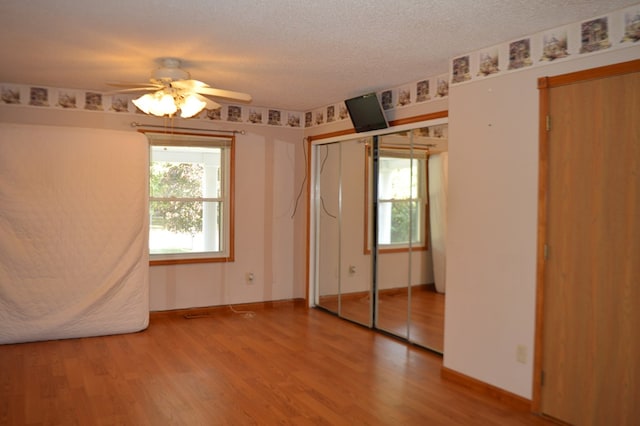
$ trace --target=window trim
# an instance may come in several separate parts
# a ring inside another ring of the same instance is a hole
[[[429,207],[429,197],[428,166],[429,153],[428,149],[423,148],[413,147],[413,151],[419,151],[424,157],[424,202],[422,203],[424,226],[424,240],[422,244],[415,245],[411,243],[400,246],[396,246],[388,244],[379,244],[378,249],[378,253],[404,253],[414,251],[429,251],[429,231],[430,226]],[[364,243],[363,252],[367,255],[371,254],[369,225],[371,212],[371,197],[370,190],[371,186],[370,179],[374,178],[370,176],[371,146],[367,144],[364,157],[365,166],[364,181],[365,190],[364,203]],[[410,148],[399,147],[395,146],[381,145],[379,149],[380,153],[387,151],[408,151]]]
[[[218,256],[213,256],[207,255],[208,252],[202,252],[201,256],[195,255],[192,257],[185,256],[175,257],[170,257],[165,254],[149,254],[149,266],[184,264],[231,262],[235,261],[235,135],[189,133],[187,132],[172,132],[170,133],[158,131],[138,130],[147,136],[150,152],[152,146],[197,146],[206,147],[217,146],[206,142],[206,138],[219,140],[221,139],[228,140],[229,169],[228,172],[228,217],[226,218],[228,223],[228,248],[226,255]],[[183,140],[170,140],[174,136],[180,136]],[[150,193],[146,198],[150,201]],[[154,136],[157,138],[155,142],[153,140]],[[151,158],[149,158],[149,168]],[[191,138],[189,141],[185,138]]]

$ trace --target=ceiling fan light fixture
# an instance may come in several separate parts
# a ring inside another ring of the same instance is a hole
[[[171,116],[175,114],[178,108],[173,96],[163,91],[158,91],[152,94],[146,94],[136,99],[132,100],[133,104],[146,114],[150,114],[161,117],[166,115]]]
[[[185,96],[180,106],[181,114],[181,118],[188,118],[192,117],[204,109],[207,103],[202,101],[192,94],[188,94],[190,95]]]
[[[150,113],[151,106],[155,101],[154,95],[150,94],[146,94],[136,99],[132,100],[133,104],[142,111],[147,114],[151,114]]]
[[[179,59],[173,58],[165,58],[161,60],[162,66],[152,72],[152,79],[159,81],[165,81],[169,82],[177,80],[186,80],[190,79],[190,73],[180,68],[181,62]]]
[[[112,85],[123,88],[121,92],[153,91],[131,101],[143,113],[161,117],[167,116],[172,117],[179,109],[181,118],[191,118],[206,108],[211,110],[218,109],[222,106],[203,95],[247,102],[251,102],[252,98],[249,94],[214,88],[203,82],[196,80],[192,80],[189,73],[180,67],[180,60],[176,58],[162,58],[161,67],[152,72],[150,83],[109,83]]]
[[[157,102],[152,105],[151,112],[153,115],[162,116],[167,115],[172,116],[178,109],[175,102],[174,98],[169,94],[163,93],[165,94],[160,95]]]

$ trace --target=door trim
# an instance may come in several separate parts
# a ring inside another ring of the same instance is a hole
[[[534,362],[533,367],[532,412],[541,413],[542,407],[542,384],[544,300],[545,253],[547,226],[548,192],[549,155],[547,123],[547,117],[549,113],[549,89],[570,84],[631,73],[640,72],[640,59],[551,77],[542,77],[538,79],[539,99],[539,168],[538,191],[538,212],[536,285],[535,330]]]

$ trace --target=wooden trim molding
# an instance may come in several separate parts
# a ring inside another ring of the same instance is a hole
[[[214,138],[229,139],[229,145],[229,210],[229,244],[227,256],[213,257],[189,257],[174,259],[154,259],[150,254],[149,266],[188,264],[210,263],[233,262],[235,254],[235,175],[236,161],[235,149],[236,139],[235,135],[210,134],[206,134],[186,132],[180,132],[154,131],[139,129],[138,132],[145,134],[164,134],[184,136],[192,136],[202,138]],[[152,140],[149,140],[150,145]]]
[[[530,400],[497,387],[458,372],[443,366],[441,369],[441,377],[445,380],[458,384],[471,390],[477,392],[484,394],[496,399],[514,409],[529,412],[531,411],[531,402]]]
[[[440,111],[432,113],[419,115],[401,119],[393,120],[389,122],[391,128],[392,127],[414,123],[448,117],[448,110],[443,110],[445,111]]]
[[[532,382],[532,411],[538,413],[541,409],[541,385],[542,357],[542,331],[544,279],[546,265],[544,257],[544,248],[546,244],[547,214],[548,158],[548,144],[547,117],[549,113],[549,77],[543,77],[538,80],[539,96],[539,121],[538,125],[539,145],[538,196],[538,223],[536,257],[536,295],[534,345],[534,353],[533,368],[534,374]]]
[[[448,117],[448,110],[414,116],[406,118],[389,121],[389,131],[393,133],[393,127],[408,124]],[[317,140],[325,139],[347,135],[356,134],[355,129],[349,129],[326,133],[307,137],[310,142]]]
[[[540,78],[538,87],[540,88],[540,80],[545,80],[545,87],[548,88],[571,84],[573,83],[613,76],[626,74],[640,71],[640,59],[630,61],[574,72],[560,75]]]
[[[306,191],[306,207],[307,205],[306,214],[306,248],[305,271],[306,271],[305,278],[305,301],[308,308],[310,300],[310,278],[311,258],[310,260],[311,252],[311,208],[312,204],[311,195],[311,156],[312,142],[311,138],[307,138],[302,144],[306,143],[306,157],[305,159],[306,163],[305,167]],[[303,151],[305,148],[303,144]]]
[[[195,258],[172,259],[165,259],[149,260],[149,266],[171,265],[184,264],[212,263],[217,263],[230,262],[234,261],[232,257],[226,256],[228,257],[211,257],[201,258],[193,257]]]
[[[304,304],[304,299],[283,299],[283,300],[236,304],[229,304],[212,306],[181,309],[157,311],[153,311],[149,312],[151,320],[155,317],[176,316],[181,316],[187,318],[194,318],[205,317],[212,314],[226,310],[233,312],[233,310],[240,311],[260,311],[268,308],[288,306],[292,307]]]
[[[355,130],[353,128],[349,129],[343,130],[338,131],[321,134],[313,136],[309,136],[308,139],[311,142],[315,140],[325,139],[335,137],[353,134],[356,134]]]

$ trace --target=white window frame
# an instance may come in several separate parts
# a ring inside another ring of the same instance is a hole
[[[218,220],[222,225],[209,227],[207,223],[203,223],[203,230],[207,239],[219,238],[221,245],[217,250],[198,251],[182,253],[151,253],[150,247],[150,265],[156,265],[182,263],[222,262],[233,261],[234,255],[233,207],[234,169],[234,155],[235,137],[225,135],[203,135],[144,132],[149,139],[150,161],[149,166],[151,170],[152,154],[153,148],[159,146],[180,148],[187,147],[222,148],[221,162],[220,193],[217,197],[186,198],[164,197],[154,197],[149,193],[149,202],[158,201],[193,201],[222,203],[221,213]],[[149,233],[152,225],[150,220]]]

